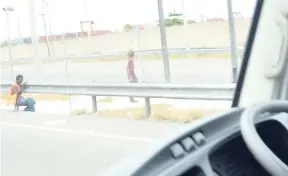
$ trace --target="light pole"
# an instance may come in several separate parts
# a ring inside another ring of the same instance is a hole
[[[140,42],[141,44],[140,39],[140,25],[136,25],[135,27],[137,38],[136,37],[137,42],[135,43],[137,43],[136,47],[136,51],[139,51],[141,49]],[[136,58],[139,62],[140,60],[141,70],[142,78],[142,82],[146,82],[145,73],[143,65],[142,59],[139,58],[137,54],[136,53]]]
[[[236,39],[235,28],[233,14],[232,4],[232,0],[227,0],[228,13],[229,23],[230,42],[231,56],[232,70],[233,82],[234,84],[237,80],[237,59],[238,55],[237,52]]]
[[[38,49],[38,39],[36,18],[37,14],[35,9],[35,4],[34,0],[28,0],[29,15],[30,19],[30,29],[31,43],[33,47],[33,54],[35,70],[35,80],[40,81],[41,81],[41,71],[42,63],[40,56],[39,58]]]
[[[50,55],[50,59],[53,59],[55,56],[54,44],[53,41],[56,40],[55,36],[52,35],[51,24],[51,17],[50,13],[49,4],[47,0],[42,0],[43,19],[44,19],[44,15],[45,15],[45,19],[44,23],[45,23],[44,25],[46,26],[45,31],[47,42],[50,48],[49,49]],[[48,36],[51,36],[50,41],[48,37],[47,37],[47,25],[49,29],[49,34]]]
[[[49,48],[49,45],[48,40],[47,29],[46,25],[45,14],[43,13],[44,14],[40,14],[38,15],[42,16],[44,29],[45,33],[45,40],[47,48],[48,56],[51,60],[50,46]]]
[[[12,56],[12,49],[10,29],[10,25],[9,12],[11,12],[15,10],[11,7],[5,7],[7,8],[3,8],[1,9],[5,12],[6,16],[7,30],[8,42],[9,58],[10,74],[12,82],[14,80],[13,71]]]
[[[163,5],[162,0],[157,0],[158,4],[158,8],[159,22],[161,38],[162,52],[163,58],[164,72],[165,76],[165,80],[168,84],[171,80],[170,75],[170,70],[168,54],[167,42],[166,37],[166,33],[164,19]]]
[[[50,57],[51,55],[50,59],[53,59],[55,56],[55,51],[54,42],[56,39],[55,35],[52,35],[52,31],[51,26],[52,26],[51,21],[51,16],[49,4],[47,0],[42,0],[42,5],[43,15],[45,15],[45,20],[44,22],[46,27],[45,30],[47,42],[50,48],[49,47]],[[47,28],[49,29],[48,34],[49,32],[48,36],[51,36],[50,41],[49,38],[47,36]]]
[[[85,0],[83,0],[83,18],[84,20],[79,23],[81,23],[82,33],[83,31],[83,23],[86,24],[86,23],[90,23],[90,26],[87,32],[87,39],[90,40],[90,36],[92,31],[92,24],[94,24],[94,21],[89,21],[88,18],[88,13],[89,15],[87,7],[87,1]]]
[[[63,49],[65,58],[65,74],[66,82],[67,86],[69,82],[69,73],[68,66],[67,53],[67,49],[66,42],[65,33],[63,29],[62,34]],[[72,112],[72,100],[70,94],[69,96],[69,102],[70,112]]]
[[[184,28],[184,32],[186,40],[186,50],[190,50],[188,32],[188,25],[186,13],[185,8],[185,0],[182,0],[182,8],[183,18]]]
[[[21,26],[20,22],[19,13],[17,13],[17,21],[18,25],[17,23],[18,27],[18,31],[19,43],[22,44],[23,43],[23,39],[21,31]]]
[[[48,22],[49,26],[48,24],[49,28],[49,34],[51,37],[50,42],[52,53],[52,59],[55,58],[55,52],[54,41],[56,41],[56,36],[52,34],[52,30],[51,27],[52,29],[51,25],[52,26],[51,22],[51,18],[49,14],[48,15]]]

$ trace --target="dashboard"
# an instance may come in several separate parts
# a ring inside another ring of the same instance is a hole
[[[240,134],[236,137],[219,147],[214,151],[210,153],[209,158],[213,171],[218,174],[214,175],[225,176],[270,176],[258,163],[251,154],[247,148]],[[287,151],[288,147],[287,142],[287,132],[285,128],[278,122],[273,120],[258,123],[257,128],[258,133],[267,146],[283,161],[287,164],[288,162],[288,155]],[[198,170],[198,173],[193,175],[205,175]],[[192,175],[188,172],[182,175]]]
[[[188,124],[184,128],[165,139],[160,143],[146,152],[122,162],[118,165],[112,167],[102,174],[106,176],[115,175],[152,176],[229,176],[270,176],[256,161],[247,148],[241,136],[239,122],[243,109],[239,108],[234,108],[227,112],[211,116],[205,117],[198,121]],[[286,152],[288,148],[288,134],[286,128],[277,120],[271,120],[271,117],[276,115],[267,113],[256,123],[257,130],[260,136],[265,143],[284,163],[288,164],[288,152]]]

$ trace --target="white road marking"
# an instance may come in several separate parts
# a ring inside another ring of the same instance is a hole
[[[45,122],[44,125],[57,125],[66,124],[67,122],[67,120],[49,120]]]
[[[20,128],[27,128],[40,130],[47,131],[60,132],[70,134],[74,134],[92,136],[106,138],[116,139],[121,140],[127,140],[139,142],[149,143],[156,142],[156,139],[146,138],[142,138],[127,136],[125,136],[113,134],[94,132],[84,131],[74,130],[62,129],[53,127],[49,127],[37,126],[25,124],[18,124],[7,122],[0,122],[0,126],[4,126]]]
[[[179,73],[194,74],[203,74],[203,72],[206,73],[210,74],[211,73],[228,73],[229,71],[228,69],[228,71],[224,69],[210,69],[204,68],[206,69],[200,68],[198,69],[175,69],[172,71]]]

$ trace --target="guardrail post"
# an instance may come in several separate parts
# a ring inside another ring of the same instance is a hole
[[[145,107],[146,117],[149,118],[151,114],[151,109],[150,98],[147,98],[146,96],[145,101]]]
[[[97,111],[97,101],[96,96],[92,96],[92,113],[96,113]]]

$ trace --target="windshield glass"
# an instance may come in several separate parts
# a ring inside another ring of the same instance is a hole
[[[256,0],[204,0],[200,1],[178,0],[145,0],[140,1],[130,0],[109,0],[103,1],[81,0],[70,1],[48,0],[1,0],[0,5],[1,9],[0,16],[0,43],[1,93],[0,108],[1,112],[0,125],[4,130],[4,170],[3,175],[11,176],[20,175],[71,175],[94,175],[116,162],[120,162],[127,155],[140,150],[145,146],[162,138],[170,131],[178,128],[180,124],[191,122],[204,116],[228,110],[233,102],[233,106],[237,106],[242,86],[236,88],[237,80],[246,73],[241,68],[242,61],[253,17]],[[167,121],[173,123],[163,125]],[[243,80],[238,82],[240,86]]]

